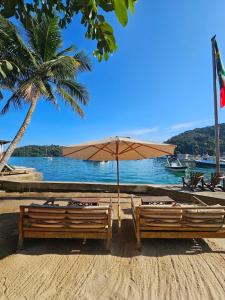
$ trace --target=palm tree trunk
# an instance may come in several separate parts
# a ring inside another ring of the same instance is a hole
[[[36,107],[39,96],[40,95],[36,94],[31,103],[30,107],[22,124],[16,135],[10,144],[0,161],[0,173],[11,156],[15,149],[18,143],[19,143],[23,136],[31,120],[31,118]]]

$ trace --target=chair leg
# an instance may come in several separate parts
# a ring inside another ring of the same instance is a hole
[[[19,236],[17,247],[17,250],[20,250],[23,246],[23,238]]]
[[[197,186],[203,191],[207,190],[205,188],[205,186],[204,179],[203,178],[200,180],[200,184]]]
[[[111,250],[111,239],[107,239],[106,244],[106,250],[109,251]]]
[[[106,250],[110,251],[111,247],[112,235],[112,230],[108,230],[107,238],[106,243]]]
[[[137,237],[137,248],[140,252],[141,248],[141,241],[140,237]]]

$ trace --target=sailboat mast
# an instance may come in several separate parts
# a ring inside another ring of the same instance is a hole
[[[214,110],[215,128],[215,144],[216,162],[216,172],[219,173],[220,173],[220,151],[219,132],[218,113],[217,89],[216,76],[216,65],[215,52],[215,48],[214,43],[215,45],[215,40],[216,36],[215,36],[211,39],[212,49],[212,56],[213,74],[213,81],[214,99]]]

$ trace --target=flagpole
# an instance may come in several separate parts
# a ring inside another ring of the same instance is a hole
[[[122,226],[121,225],[120,214],[120,178],[119,161],[119,142],[117,139],[116,146],[116,156],[117,172],[117,186],[118,202],[118,227]]]
[[[216,76],[216,69],[215,50],[215,40],[216,36],[217,35],[213,36],[211,40],[212,48],[212,56],[213,74],[213,81],[214,99],[214,109],[215,127],[215,143],[216,161],[216,173],[219,174],[220,172],[220,151],[219,136],[219,132],[218,113],[217,89]]]

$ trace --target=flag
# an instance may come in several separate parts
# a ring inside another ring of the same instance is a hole
[[[220,54],[216,40],[214,42],[215,56],[217,72],[218,77],[219,81],[220,89],[220,106],[222,109],[225,105],[225,69],[224,69]]]

